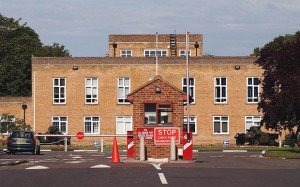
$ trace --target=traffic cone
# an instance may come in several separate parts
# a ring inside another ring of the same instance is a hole
[[[120,158],[119,155],[117,141],[115,136],[114,138],[113,144],[112,155],[112,161],[110,162],[120,162]]]

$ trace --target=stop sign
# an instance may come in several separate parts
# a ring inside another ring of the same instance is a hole
[[[78,132],[76,135],[77,139],[79,139],[79,140],[84,138],[84,133],[82,132]]]

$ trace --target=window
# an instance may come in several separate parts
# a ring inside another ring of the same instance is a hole
[[[132,57],[132,50],[120,50],[120,53],[121,57]]]
[[[117,116],[116,119],[116,134],[127,134],[127,131],[132,131],[132,117],[130,116]]]
[[[66,102],[66,79],[64,78],[54,78],[53,81],[53,103],[56,104],[65,104]]]
[[[52,125],[57,127],[61,133],[62,132],[63,134],[67,134],[68,126],[68,124],[67,117],[63,116],[56,116],[52,117]]]
[[[193,133],[193,134],[197,134],[197,120],[196,116],[190,116],[189,119],[190,131],[194,132]],[[185,131],[187,131],[187,118],[188,120],[187,116],[184,116],[184,120],[183,129]]]
[[[189,88],[190,102],[194,104],[195,102],[195,78],[189,78]],[[187,85],[186,78],[183,78],[182,81],[182,86],[183,92],[187,93]]]
[[[118,103],[120,104],[125,103],[129,103],[129,101],[128,101],[126,96],[130,93],[130,79],[128,78],[118,78]]]
[[[259,78],[255,77],[248,77],[247,80],[247,102],[250,103],[257,103],[259,99]]]
[[[179,50],[179,56],[186,56],[186,50]],[[189,50],[188,53],[189,56],[191,56],[191,50]]]
[[[260,126],[261,118],[261,116],[245,116],[245,129],[246,131],[250,129],[250,127],[255,126]]]
[[[162,125],[172,125],[172,120],[173,118],[172,113],[173,115],[172,109],[172,105],[170,104],[160,104],[152,103],[148,103],[144,105],[144,113],[145,111],[144,119],[144,124],[147,125],[157,125],[155,124]]]
[[[84,118],[84,133],[87,134],[100,134],[100,117],[88,116]]]
[[[156,49],[152,49],[154,50],[144,50],[144,56],[147,57],[155,57],[156,55],[155,56],[156,52]],[[167,55],[167,50],[157,50],[157,56],[160,57],[166,57]]]
[[[223,78],[217,77],[214,82],[215,86],[215,103],[227,103],[227,78]]]
[[[229,117],[227,116],[214,116],[213,119],[213,134],[229,134]]]
[[[85,82],[86,84],[86,95],[85,102],[88,104],[98,104],[98,78],[86,78]]]

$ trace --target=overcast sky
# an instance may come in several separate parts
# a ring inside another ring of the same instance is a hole
[[[27,25],[35,30],[44,44],[51,45],[55,42],[65,46],[65,48],[69,50],[73,57],[83,56],[105,56],[108,50],[108,34],[154,34],[157,32],[160,34],[169,34],[174,33],[174,28],[177,34],[184,34],[186,30],[193,34],[203,34],[204,44],[204,53],[208,53],[216,56],[247,56],[251,53],[255,47],[261,47],[272,40],[279,35],[292,34],[300,30],[300,0],[182,0],[184,1],[176,0],[0,0],[0,13],[7,17],[11,17],[15,19],[22,18],[21,24],[27,22]]]

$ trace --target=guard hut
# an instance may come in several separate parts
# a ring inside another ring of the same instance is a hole
[[[134,144],[133,157],[135,159],[140,159],[140,138],[144,136],[145,155],[145,159],[152,158],[156,159],[165,158],[170,158],[171,154],[171,138],[175,144],[177,149],[182,148],[182,135],[184,111],[184,103],[187,99],[187,94],[181,90],[162,79],[162,77],[158,75],[152,80],[141,86],[127,95],[127,99],[133,104],[133,140]]]

